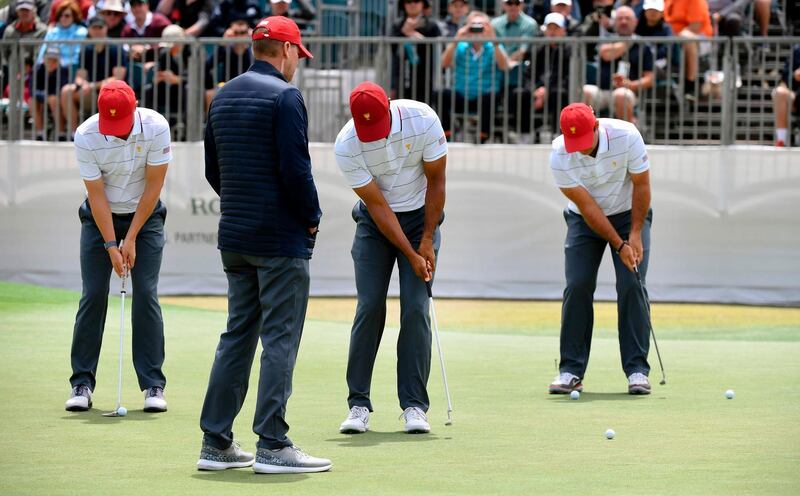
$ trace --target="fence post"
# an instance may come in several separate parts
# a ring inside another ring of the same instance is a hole
[[[586,57],[585,50],[586,46],[579,39],[575,38],[570,40],[571,48],[571,52],[569,72],[569,98],[567,104],[577,101],[583,101],[583,95],[579,95],[579,89],[582,93],[583,84],[582,80],[583,76],[583,67],[585,67],[585,61]]]
[[[736,101],[736,81],[737,77],[735,68],[736,66],[733,53],[735,52],[735,41],[729,38],[724,43],[723,72],[724,76],[722,89],[721,144],[725,146],[733,144],[735,140],[735,125],[734,121],[736,111],[735,107]]]
[[[9,50],[10,51],[8,69],[9,93],[8,122],[9,128],[8,139],[11,141],[16,141],[20,139],[20,132],[23,128],[21,121],[23,117],[21,107],[23,100],[23,93],[22,89],[24,84],[20,67],[22,60],[20,56],[20,46],[18,42],[10,45]]]
[[[187,127],[185,140],[190,141],[198,141],[202,139],[202,127],[205,104],[204,95],[204,78],[200,76],[204,65],[204,60],[201,60],[201,52],[204,56],[204,47],[200,41],[195,41],[191,46],[191,54],[189,58],[187,70],[188,74],[187,94],[187,107],[186,111]]]

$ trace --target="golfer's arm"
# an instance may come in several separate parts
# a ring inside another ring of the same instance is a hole
[[[366,206],[371,217],[383,235],[407,257],[410,261],[416,253],[402,229],[396,216],[389,206],[374,180],[362,187],[354,188],[355,193],[359,196]]]
[[[103,178],[94,180],[84,180],[87,192],[89,202],[94,220],[105,242],[116,241],[111,212],[105,193]]]
[[[135,240],[140,230],[152,213],[159,199],[166,175],[168,164],[155,166],[147,165],[145,168],[145,189],[139,201],[137,208],[126,237]]]
[[[622,244],[623,240],[614,228],[602,210],[585,188],[579,186],[572,188],[560,188],[564,195],[577,205],[580,211],[582,216],[591,229],[611,244],[612,248],[616,250]]]
[[[446,194],[445,189],[446,177],[445,173],[446,165],[446,154],[442,157],[431,162],[423,162],[424,171],[427,181],[427,188],[425,198],[425,216],[424,223],[423,240],[432,241],[435,230],[441,218],[444,207]]]
[[[650,207],[651,195],[649,176],[649,170],[638,174],[630,174],[633,185],[631,221],[631,228],[632,232],[641,232],[644,222]]]

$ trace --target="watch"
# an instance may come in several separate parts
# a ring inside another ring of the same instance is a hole
[[[110,250],[108,249],[114,248],[118,246],[116,240],[113,240],[105,242],[103,246],[104,246],[105,250]]]

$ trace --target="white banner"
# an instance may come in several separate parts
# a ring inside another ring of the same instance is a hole
[[[651,147],[654,221],[648,286],[653,300],[800,305],[800,224],[795,213],[800,196],[800,159],[797,153],[764,147]],[[446,217],[436,285],[437,295],[455,297],[560,299],[564,284],[562,247],[566,230],[562,215],[566,200],[553,184],[549,170],[549,146],[452,145],[448,158]],[[85,194],[70,144],[0,143],[0,279],[80,289],[78,208]],[[216,245],[219,200],[205,182],[202,144],[176,144],[162,200],[167,203],[166,245],[160,285],[161,294],[225,294],[226,283]],[[357,199],[338,171],[330,144],[314,144],[311,149],[315,177],[324,213],[312,264],[312,295],[353,295],[355,290],[350,249],[355,226],[349,212]],[[599,275],[597,299],[615,298],[613,268],[607,254]],[[396,279],[391,292],[397,293]]]

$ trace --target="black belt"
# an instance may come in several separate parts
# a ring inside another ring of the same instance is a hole
[[[112,213],[112,217],[117,219],[126,220],[131,220],[135,217],[135,212],[131,212],[133,213],[120,214]]]

